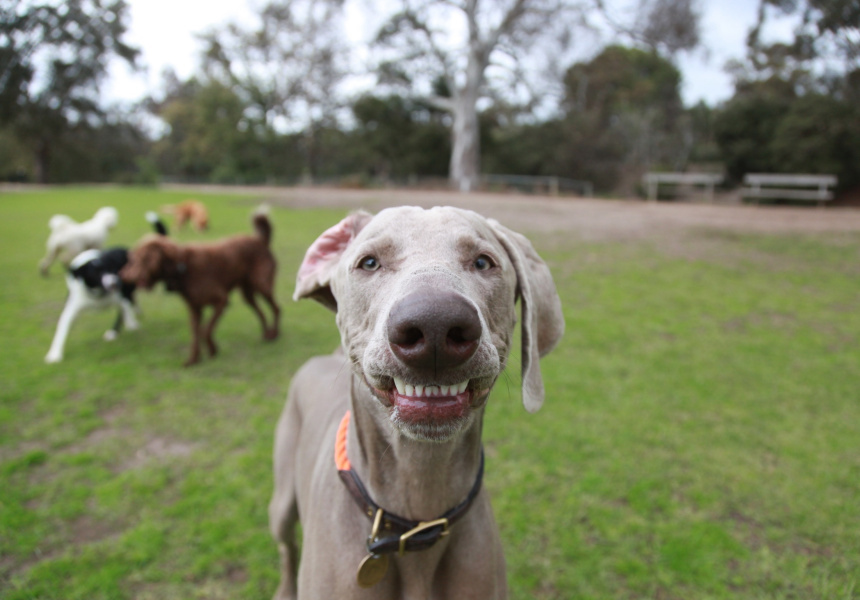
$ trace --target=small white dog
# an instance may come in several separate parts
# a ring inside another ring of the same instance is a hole
[[[113,248],[106,250],[88,250],[80,254],[71,261],[66,278],[69,295],[59,320],[51,346],[45,358],[45,363],[56,363],[62,361],[65,342],[72,324],[79,313],[86,309],[118,306],[120,310],[113,327],[104,333],[104,339],[110,341],[115,339],[123,323],[129,331],[139,328],[135,315],[134,293],[135,285],[123,282],[118,275],[119,270],[127,263],[128,257],[127,249],[121,248]]]
[[[110,230],[117,225],[119,219],[117,210],[112,207],[103,207],[96,212],[92,219],[78,223],[66,215],[56,214],[49,221],[49,226],[51,233],[47,241],[47,251],[45,257],[39,262],[39,268],[42,275],[47,275],[48,269],[55,260],[59,260],[64,266],[68,266],[74,258],[84,251],[90,249],[98,249],[103,246]]]

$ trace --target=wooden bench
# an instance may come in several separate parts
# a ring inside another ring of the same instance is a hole
[[[820,207],[824,202],[831,201],[835,194],[829,189],[836,186],[838,178],[833,175],[790,174],[751,173],[744,176],[745,187],[741,190],[742,197],[754,199],[756,203],[761,199],[772,199],[810,201],[816,201]]]
[[[649,201],[656,201],[659,184],[690,185],[701,185],[705,186],[707,197],[709,201],[713,200],[714,187],[723,181],[723,176],[718,174],[710,173],[691,173],[669,172],[649,172],[644,175],[643,180],[647,188]]]

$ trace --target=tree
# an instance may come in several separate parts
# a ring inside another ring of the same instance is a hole
[[[767,48],[761,41],[760,35],[768,18],[768,6],[785,15],[796,15],[800,18],[795,30],[795,39],[791,46],[796,57],[802,60],[837,58],[842,60],[846,71],[851,71],[860,67],[860,4],[855,0],[759,0],[758,19],[748,36],[749,57],[753,61],[757,60],[756,54]]]
[[[245,104],[230,87],[215,81],[201,82],[194,78],[183,82],[168,74],[166,79],[167,89],[164,99],[151,102],[150,110],[166,122],[169,127],[168,133],[154,144],[154,153],[159,167],[165,173],[189,179],[235,182],[248,178],[261,177],[262,144],[258,143],[257,132],[251,127],[245,115]]]
[[[860,4],[855,0],[759,0],[757,21],[747,34],[747,52],[744,59],[732,61],[726,67],[732,75],[738,93],[746,93],[752,85],[755,93],[761,93],[760,82],[767,82],[774,92],[784,94],[829,93],[847,97],[851,92],[852,73],[860,72]],[[773,14],[797,17],[793,40],[764,43],[762,33]]]
[[[628,5],[615,11],[606,0],[594,0],[601,14],[615,32],[626,38],[635,45],[645,47],[672,60],[680,51],[690,51],[700,44],[700,16],[695,5],[695,0],[640,0],[632,7]],[[616,17],[616,12],[623,12],[625,17]]]
[[[423,79],[428,97],[437,106],[452,113],[452,149],[448,176],[462,192],[477,188],[480,174],[480,135],[478,103],[482,99],[505,95],[509,98],[519,93],[529,96],[526,103],[535,101],[536,96],[528,93],[529,79],[527,72],[538,73],[536,54],[550,44],[558,52],[571,43],[571,28],[582,14],[583,5],[571,0],[400,0],[398,11],[387,20],[377,36],[377,43],[385,54],[380,70],[383,82],[389,83],[395,80],[415,86]],[[456,39],[452,32],[463,31],[463,39]],[[447,91],[448,96],[437,94],[441,90]],[[530,58],[534,62],[526,68]]]
[[[438,110],[427,104],[396,95],[381,97],[366,95],[356,100],[351,107],[358,123],[352,138],[357,149],[361,154],[361,161],[371,175],[386,180],[392,178],[404,179],[417,175],[445,176],[447,172],[447,161],[450,154],[448,128],[441,118]]]
[[[84,181],[91,182],[113,182],[124,183],[139,182],[139,159],[148,152],[150,143],[144,134],[132,121],[127,114],[115,111],[109,111],[97,126],[83,126],[69,130],[57,141],[52,151],[51,181],[59,183]]]
[[[386,21],[377,37],[377,43],[386,53],[380,69],[382,82],[400,81],[413,86],[422,78],[429,98],[452,115],[452,149],[449,171],[453,184],[461,190],[473,189],[478,183],[481,162],[479,106],[486,107],[502,98],[510,105],[520,104],[523,114],[527,114],[547,98],[548,76],[558,81],[564,56],[573,43],[577,26],[584,27],[589,8],[600,7],[607,16],[603,0],[509,0],[492,2],[488,0],[400,0],[397,12]],[[696,46],[699,40],[698,15],[693,8],[693,0],[637,0],[642,18],[634,26],[618,27],[641,43],[671,54]],[[431,94],[426,83],[442,81],[449,95]],[[462,40],[454,32],[463,31]]]
[[[248,115],[258,126],[268,130],[304,132],[306,173],[311,177],[317,169],[318,135],[322,128],[332,124],[339,104],[338,87],[345,76],[345,47],[337,22],[345,0],[275,0],[266,4],[261,11],[259,27],[248,29],[232,24],[221,30],[210,31],[205,37],[204,72],[208,77],[234,89],[246,103]]]
[[[860,173],[856,167],[860,162],[860,108],[855,104],[823,94],[808,94],[795,101],[778,125],[771,143],[771,152],[774,159],[774,170],[790,173],[807,172],[838,175],[841,190],[860,184]]]
[[[763,86],[764,92],[756,94],[748,93],[735,96],[718,114],[714,124],[716,140],[720,147],[728,174],[736,181],[740,181],[743,175],[750,172],[813,173],[836,174],[839,179],[839,188],[845,189],[860,183],[860,175],[856,166],[860,160],[860,111],[856,104],[823,94],[808,93],[798,97],[770,94],[770,87]]]
[[[9,127],[0,128],[0,181],[25,182],[29,180],[32,172],[32,158]]]
[[[134,65],[138,51],[121,40],[126,31],[127,6],[125,0],[116,0],[106,3],[95,0],[6,0],[0,11],[0,124],[9,124],[19,139],[30,147],[33,153],[37,181],[48,182],[52,148],[67,132],[97,125],[105,114],[99,105],[98,86],[106,75],[110,57],[117,56]]]
[[[737,181],[747,172],[804,172],[837,174],[842,189],[860,183],[856,167],[860,154],[860,112],[857,107],[860,96],[860,4],[855,0],[760,0],[757,22],[748,33],[746,59],[729,65],[735,81],[735,96],[717,113],[714,125],[715,136],[730,176]],[[763,44],[761,33],[773,12],[796,15],[798,19],[793,41]],[[835,60],[841,64],[841,69],[834,68]]]
[[[665,165],[677,170],[685,164],[690,148],[679,89],[682,75],[673,64],[653,51],[621,46],[609,46],[590,61],[574,64],[565,75],[565,98],[563,104],[566,114],[561,126],[567,132],[560,151],[569,162],[566,173],[575,168],[579,178],[592,180],[598,188],[616,187],[625,179],[620,168],[625,167],[637,181],[642,170]]]
[[[773,157],[771,143],[781,121],[790,109],[793,98],[771,94],[744,94],[737,95],[727,103],[717,115],[714,122],[714,133],[729,177],[738,183],[746,172],[773,172],[776,168],[776,162]]]

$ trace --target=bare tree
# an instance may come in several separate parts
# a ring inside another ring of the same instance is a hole
[[[538,50],[553,46],[557,55],[571,44],[573,28],[581,24],[585,4],[575,0],[399,0],[398,11],[385,22],[377,37],[378,44],[386,54],[382,74],[398,77],[414,85],[418,78],[434,83],[434,90],[427,90],[434,103],[452,114],[452,148],[449,177],[462,192],[476,189],[480,174],[479,102],[503,92],[508,99],[519,94],[533,102],[538,96],[529,89],[534,80],[531,76],[542,69],[550,59],[545,53],[543,60],[537,58]]]
[[[346,48],[339,22],[345,0],[272,0],[261,9],[259,27],[248,29],[234,23],[221,30],[214,30],[205,35],[204,71],[212,78],[232,86],[247,101],[254,120],[269,129],[299,130],[304,132],[308,175],[313,173],[316,130],[321,123],[334,119],[339,97],[337,89],[346,74],[345,59]]]
[[[637,45],[644,46],[672,60],[679,52],[691,50],[699,46],[701,40],[700,17],[697,0],[638,0],[631,6],[622,7],[609,0],[593,0],[600,13],[617,35],[623,36]]]
[[[750,30],[747,40],[749,62],[756,68],[768,61],[768,53],[772,53],[777,44],[765,44],[761,38],[761,33],[770,18],[775,15],[794,16],[798,19],[794,32],[795,38],[792,44],[785,44],[784,53],[791,53],[793,59],[798,62],[818,60],[824,62],[827,68],[832,65],[847,73],[860,68],[860,4],[855,0],[759,0],[757,23]]]

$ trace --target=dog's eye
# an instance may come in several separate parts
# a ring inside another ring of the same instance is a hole
[[[480,255],[474,262],[474,268],[479,271],[484,271],[488,270],[494,266],[492,259],[485,255]]]
[[[359,264],[360,268],[366,271],[372,272],[378,270],[381,266],[379,262],[375,257],[371,256],[367,256],[361,260]]]

